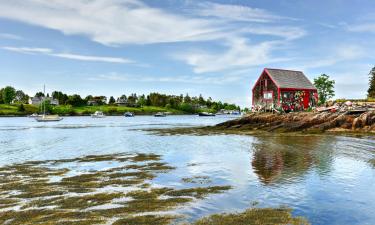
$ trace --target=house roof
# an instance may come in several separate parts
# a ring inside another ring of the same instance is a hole
[[[316,89],[315,87],[310,81],[304,74],[304,73],[300,71],[296,71],[279,69],[272,69],[266,68],[265,70],[266,72],[276,84],[279,88],[290,88],[311,89]]]

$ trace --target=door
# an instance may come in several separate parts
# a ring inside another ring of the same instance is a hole
[[[309,91],[305,91],[304,98],[303,103],[304,101],[304,108],[307,109],[309,107],[310,93]]]

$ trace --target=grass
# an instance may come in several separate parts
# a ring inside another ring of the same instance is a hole
[[[187,114],[186,112],[179,110],[162,107],[149,106],[137,107],[114,106],[110,105],[96,106],[85,106],[73,107],[69,105],[58,105],[60,106],[51,107],[50,113],[55,114],[67,116],[72,115],[80,116],[81,115],[90,115],[96,111],[102,111],[107,115],[122,115],[126,112],[132,112],[137,115],[150,115],[154,114],[158,112],[168,112],[179,115],[182,114]],[[24,116],[39,112],[39,107],[34,105],[24,104],[25,112],[18,111],[18,106],[20,105],[14,104],[9,105],[5,104],[0,104],[0,116]]]

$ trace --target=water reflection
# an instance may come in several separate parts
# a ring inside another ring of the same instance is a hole
[[[252,167],[261,182],[266,185],[277,184],[275,183],[295,182],[302,178],[309,170],[316,169],[318,174],[323,175],[329,173],[331,169],[333,154],[332,150],[335,144],[335,139],[331,137],[309,136],[275,136],[273,137],[259,137],[257,142],[254,142],[252,146],[253,150]]]

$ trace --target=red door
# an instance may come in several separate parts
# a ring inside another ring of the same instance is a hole
[[[304,108],[307,109],[309,107],[310,93],[309,91],[305,91],[304,98],[303,103],[304,101]]]

